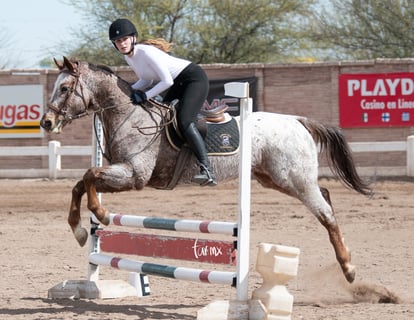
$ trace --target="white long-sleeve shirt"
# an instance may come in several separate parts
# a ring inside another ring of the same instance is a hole
[[[151,45],[139,44],[134,45],[134,53],[132,57],[125,55],[125,59],[129,66],[133,69],[139,80],[132,85],[133,90],[143,90],[148,98],[152,98],[173,86],[174,80],[191,62],[180,58],[174,57]],[[154,85],[150,90],[145,91],[148,87]]]

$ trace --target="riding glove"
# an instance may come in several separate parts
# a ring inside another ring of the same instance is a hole
[[[132,99],[133,104],[140,104],[145,101],[147,100],[147,98],[145,92],[138,90],[132,92],[131,101]]]

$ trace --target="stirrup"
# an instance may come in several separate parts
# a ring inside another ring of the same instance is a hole
[[[206,166],[201,164],[200,167],[200,174],[194,176],[192,180],[192,182],[199,184],[201,186],[216,186],[217,184],[216,178],[215,177]]]

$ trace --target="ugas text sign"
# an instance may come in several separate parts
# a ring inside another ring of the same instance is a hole
[[[43,113],[43,85],[15,85],[13,86],[0,86],[0,138],[18,138],[39,137],[43,137],[43,131],[40,126],[40,120]]]
[[[339,98],[340,126],[344,128],[361,127],[385,127],[414,126],[414,73],[388,73],[384,74],[341,74],[339,77]]]

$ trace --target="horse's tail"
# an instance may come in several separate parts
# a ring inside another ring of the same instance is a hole
[[[357,172],[351,150],[340,128],[333,126],[327,126],[306,118],[298,118],[298,120],[309,132],[312,136],[315,142],[319,143],[321,152],[326,153],[329,165],[334,172],[346,186],[364,195],[372,195],[372,190],[369,185],[369,183],[364,181]]]

